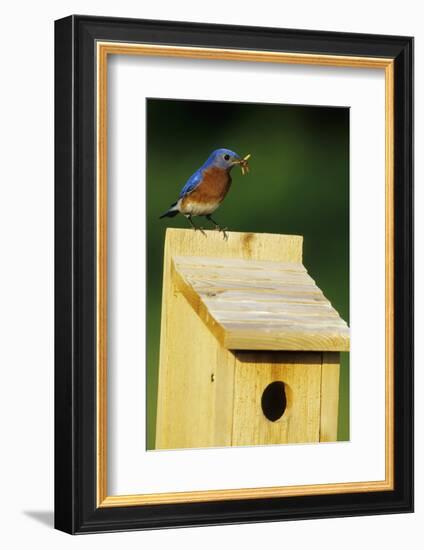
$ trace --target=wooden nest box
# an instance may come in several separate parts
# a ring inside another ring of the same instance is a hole
[[[156,441],[156,449],[165,449],[333,441],[337,439],[340,351],[349,351],[349,329],[309,275],[302,263],[302,237],[270,234],[230,233],[227,242],[219,232],[209,231],[206,236],[192,230],[167,229],[165,245]]]

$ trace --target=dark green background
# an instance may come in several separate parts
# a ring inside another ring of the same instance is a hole
[[[163,250],[166,226],[188,228],[188,222],[181,216],[159,220],[159,216],[176,200],[181,188],[189,177],[217,147],[227,147],[242,155],[251,153],[250,174],[243,177],[237,168],[232,169],[233,185],[227,197],[214,216],[218,222],[235,231],[295,234],[304,236],[304,264],[326,296],[344,319],[349,323],[349,109],[342,108],[148,99],[147,104],[147,409],[147,449],[154,449],[157,395]],[[338,440],[349,440],[349,355],[343,352],[340,386],[339,427]]]

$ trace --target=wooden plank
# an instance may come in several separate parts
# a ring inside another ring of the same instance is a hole
[[[241,302],[245,303],[254,302],[276,302],[284,304],[290,303],[309,304],[331,305],[323,294],[314,294],[306,295],[301,293],[285,294],[269,292],[263,292],[251,290],[201,290],[197,289],[196,292],[203,298],[212,298],[227,302]]]
[[[183,295],[174,287],[167,301],[167,316],[161,339],[160,364],[160,372],[156,437],[156,449],[165,449],[207,447],[231,444],[232,402],[232,380],[234,376],[234,355],[222,347],[209,329],[194,312],[192,308]]]
[[[294,312],[278,311],[244,310],[239,311],[217,310],[213,308],[208,308],[212,315],[217,319],[219,323],[225,324],[236,323],[240,324],[245,323],[254,323],[266,325],[270,323],[276,326],[295,326],[300,325],[306,328],[324,328],[332,326],[337,327],[346,327],[345,323],[337,314],[330,311],[327,315],[321,314],[313,314]]]
[[[197,292],[201,291],[212,292],[219,292],[229,290],[243,290],[261,292],[265,294],[268,292],[275,292],[280,294],[280,295],[301,293],[307,295],[322,295],[321,291],[318,287],[310,285],[302,285],[273,282],[267,282],[259,283],[255,281],[233,281],[203,280],[185,278],[189,284],[195,288]]]
[[[321,374],[321,353],[256,352],[236,352],[236,359],[233,426],[232,445],[260,445],[292,443],[319,442],[320,424]],[[264,391],[267,386],[276,381],[284,381],[287,400],[287,407],[282,417],[275,422],[267,419],[263,412],[261,402]]]
[[[229,259],[234,262],[247,259],[262,262],[276,262],[302,264],[302,248],[303,238],[300,236],[259,233],[250,233],[228,232],[228,240],[224,240],[221,233],[214,231],[206,231],[206,236],[192,230],[169,228],[166,231],[165,247],[172,251],[173,257],[186,256],[199,256],[203,259],[208,258]]]
[[[255,270],[264,271],[262,270],[281,272],[281,271],[296,272],[301,272],[305,273],[306,269],[302,264],[291,258],[298,257],[297,251],[293,256],[293,249],[288,257],[288,261],[274,261],[256,260],[249,256],[248,263],[245,258],[248,256],[228,257],[192,256],[185,253],[185,255],[174,255],[174,262],[179,266],[189,267],[199,269],[209,268],[214,269],[243,269]],[[235,233],[231,233],[232,237],[244,234]],[[261,250],[261,255],[267,251]],[[294,237],[297,239],[303,239],[300,237]],[[272,236],[268,235],[265,240]],[[293,243],[289,243],[292,248]],[[259,234],[254,237],[257,239]],[[278,236],[282,238],[287,236]]]
[[[223,447],[232,445],[232,434],[233,416],[234,410],[233,406],[235,375],[235,355],[221,346],[218,346],[215,356],[215,365],[213,381],[215,385],[214,422],[214,432],[211,438],[211,446]],[[206,410],[205,415],[210,414]]]
[[[314,281],[306,272],[288,271],[277,271],[253,270],[246,268],[232,269],[223,265],[219,268],[211,269],[207,267],[195,266],[188,267],[180,263],[174,261],[177,268],[187,279],[200,280],[210,280],[217,279],[221,281],[242,281],[246,280],[259,282],[266,281],[275,281],[287,283],[308,284],[314,285]]]
[[[270,312],[282,312],[282,302],[274,301],[266,301],[252,300],[248,301],[242,300],[223,300],[216,298],[201,297],[203,301],[210,311],[227,312],[241,312],[245,311]],[[308,303],[284,302],[284,313],[288,315],[306,314],[307,315],[327,315],[340,318],[338,314],[328,303],[322,303],[316,302]]]
[[[242,332],[251,333],[253,338],[256,331],[259,337],[267,334],[270,335],[283,333],[292,334],[304,334],[308,337],[312,337],[316,333],[317,335],[324,336],[328,335],[329,337],[341,335],[345,337],[349,337],[349,328],[338,324],[334,326],[327,324],[316,323],[307,325],[303,323],[299,326],[291,321],[276,321],[271,323],[257,322],[238,322],[224,321],[222,326],[225,330],[224,334],[227,339],[231,334],[244,333]]]
[[[336,352],[331,353],[327,352],[322,354],[322,369],[321,392],[321,411],[320,442],[332,442],[337,441],[338,417],[339,389],[340,357],[340,353]]]
[[[324,351],[349,351],[349,333],[347,329],[344,333],[340,328],[333,332],[326,330],[306,332],[305,330],[297,331],[286,328],[282,331],[269,331],[261,329],[247,330],[245,326],[238,330],[227,325],[225,328],[225,334],[223,344],[227,349],[238,350],[261,350]]]

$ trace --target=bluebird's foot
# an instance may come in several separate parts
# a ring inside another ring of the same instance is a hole
[[[227,241],[228,239],[228,235],[226,231],[229,228],[225,227],[224,228],[218,227],[219,231],[223,233],[223,239]]]
[[[211,216],[212,215],[209,215],[205,217],[214,224],[214,228],[215,230],[223,233],[223,236],[224,240],[228,240],[228,235],[226,231],[229,228],[225,227],[221,227]]]
[[[215,225],[215,230],[223,233],[223,236],[224,240],[228,240],[228,235],[227,233],[228,227],[222,227],[218,225]]]
[[[207,236],[207,235],[202,227],[197,227],[193,222],[190,215],[187,215],[186,217],[189,222],[191,226],[194,230],[195,231],[199,230],[206,238]]]

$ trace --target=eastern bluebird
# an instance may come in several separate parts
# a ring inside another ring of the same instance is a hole
[[[230,188],[232,180],[230,172],[234,165],[241,165],[243,174],[248,171],[247,159],[251,156],[249,155],[242,159],[235,152],[225,148],[221,148],[214,151],[207,160],[187,181],[181,191],[177,201],[170,206],[170,208],[159,218],[169,217],[173,217],[180,213],[186,217],[190,224],[195,230],[198,229],[205,235],[203,228],[195,226],[192,220],[192,216],[205,216],[208,220],[212,222],[217,230],[222,231],[225,239],[227,238],[226,228],[221,228],[211,215],[219,206],[224,199]]]

